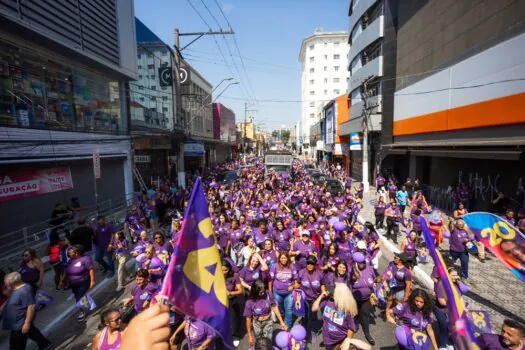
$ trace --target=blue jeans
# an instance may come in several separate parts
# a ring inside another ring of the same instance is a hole
[[[438,326],[439,330],[437,337],[438,347],[443,348],[453,343],[450,339],[450,333],[448,327],[446,308],[445,310],[435,307],[435,315],[438,322]]]
[[[114,265],[111,253],[109,253],[105,247],[96,247],[95,258],[95,260],[105,269],[103,270],[108,270],[112,272],[114,272]]]
[[[276,303],[283,318],[288,328],[292,328],[293,318],[293,304],[292,291],[286,294],[282,294],[275,291],[273,293]]]
[[[469,254],[466,252],[458,252],[450,251],[450,255],[454,262],[458,259],[460,260],[461,266],[460,277],[465,279],[468,278],[468,274]]]

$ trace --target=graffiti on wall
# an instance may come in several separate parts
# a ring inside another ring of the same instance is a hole
[[[458,171],[457,184],[465,183],[469,186],[476,209],[483,209],[487,210],[490,206],[492,201],[496,199],[501,190],[509,197],[516,207],[520,207],[524,204],[525,190],[522,176],[518,180],[515,189],[513,192],[503,191],[502,183],[505,183],[500,174],[483,176],[478,173],[468,173],[467,177],[462,171]],[[456,206],[456,192],[452,185],[445,188],[434,186],[426,186],[426,192],[427,200],[435,206],[447,212],[452,212]],[[503,186],[508,190],[509,186]]]

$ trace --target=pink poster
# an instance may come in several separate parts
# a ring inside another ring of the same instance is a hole
[[[0,173],[0,201],[5,201],[27,197],[31,197],[53,192],[65,190],[74,188],[71,175],[70,167],[62,167],[60,168],[36,169],[26,169],[16,170]]]

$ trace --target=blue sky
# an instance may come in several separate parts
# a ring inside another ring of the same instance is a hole
[[[347,30],[348,22],[348,0],[217,0],[233,29],[244,64],[246,75],[232,36],[205,36],[182,52],[186,60],[206,78],[214,86],[224,78],[233,77],[243,85],[232,85],[218,100],[235,111],[237,121],[244,120],[244,103],[248,101],[250,110],[258,110],[250,113],[257,124],[266,129],[278,127],[283,124],[287,127],[292,127],[300,117],[300,103],[296,102],[278,103],[263,100],[300,101],[300,67],[298,56],[302,39],[311,35],[318,26],[327,31]],[[135,13],[138,18],[169,45],[173,45],[173,28],[179,28],[180,32],[190,32],[207,31],[209,28],[190,6],[190,1],[213,30],[229,28],[214,0],[135,0]],[[181,37],[181,47],[190,41],[189,37]],[[216,91],[218,94],[227,83],[223,83]],[[202,2],[210,9],[211,16]],[[225,56],[220,55],[218,45]]]

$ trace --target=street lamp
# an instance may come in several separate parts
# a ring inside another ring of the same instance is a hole
[[[232,85],[237,85],[240,83],[238,82],[232,82],[228,84],[215,99],[214,101],[215,101]]]
[[[234,79],[235,78],[229,77],[231,78],[225,78],[220,81],[221,82],[214,87],[210,94],[210,97],[216,89],[224,82],[226,81],[230,81]],[[207,95],[206,99],[208,97]]]

